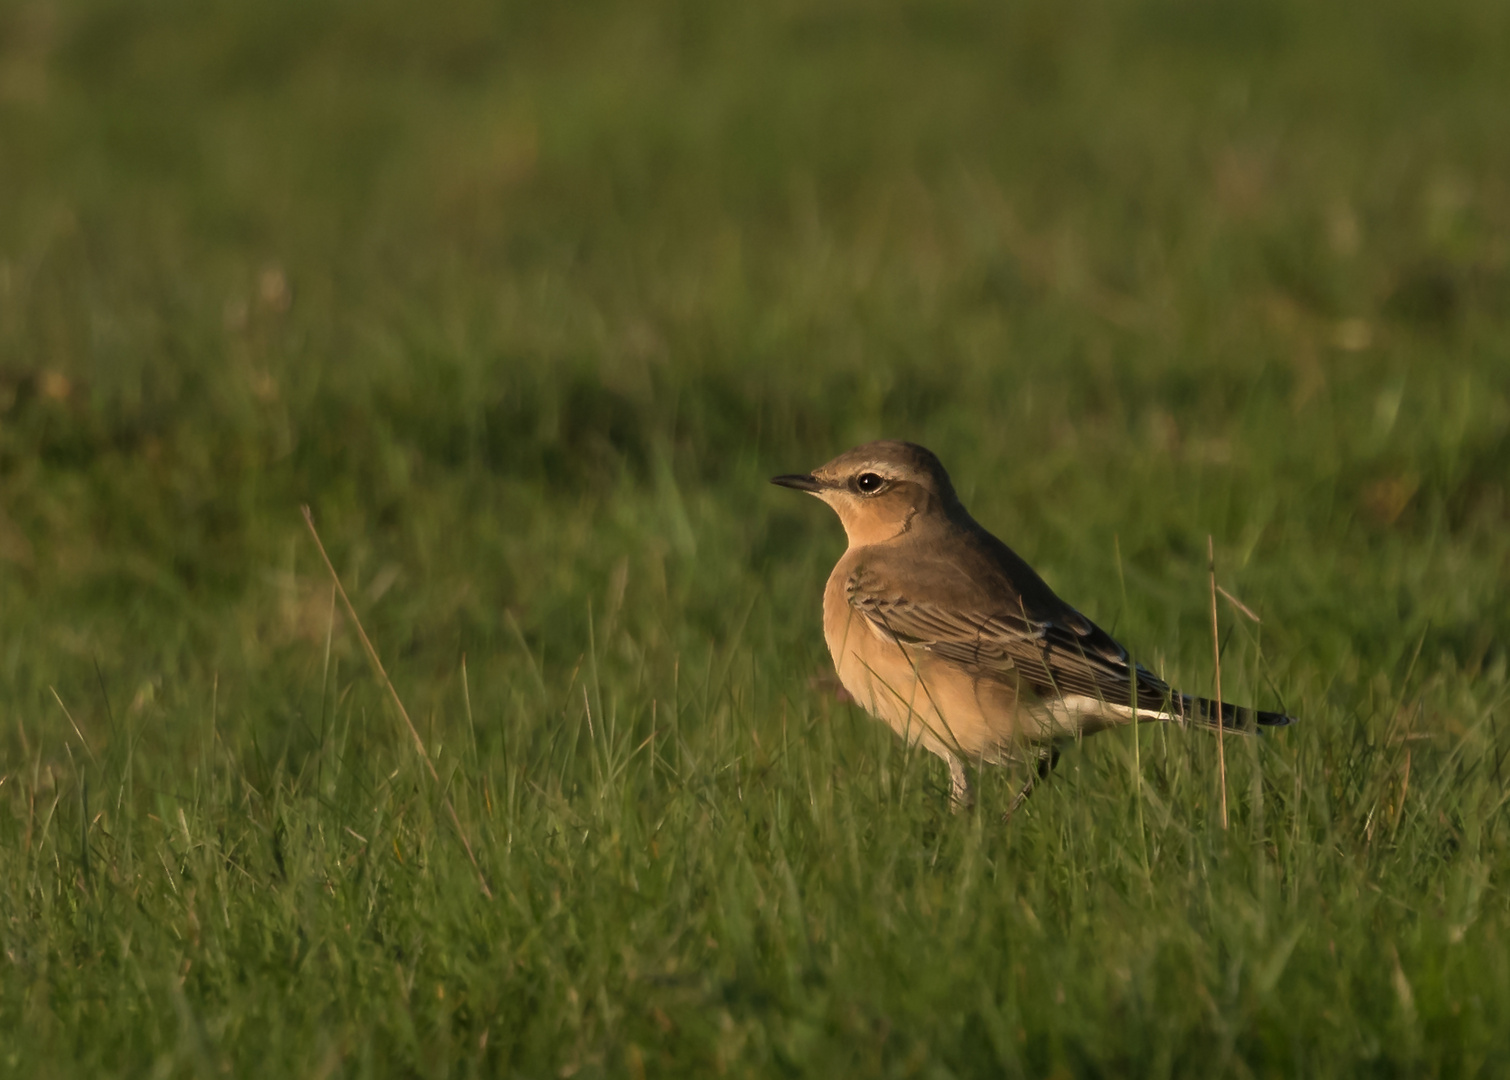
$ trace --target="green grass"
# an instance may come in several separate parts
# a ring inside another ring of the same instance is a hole
[[[487,5],[287,0],[232,4],[14,0],[0,14],[0,1068],[18,1076],[105,1075],[1503,1075],[1510,1067],[1509,637],[1510,633],[1510,19],[1502,3],[1120,2]],[[1205,538],[1214,536],[1220,581],[1264,620],[1222,606],[1223,686],[1230,698],[1295,712],[1299,727],[1227,746],[1232,827],[1220,829],[1213,739],[1168,727],[1104,734],[1075,749],[1008,828],[995,820],[1022,775],[986,774],[976,814],[949,814],[945,770],[824,690],[819,592],[843,541],[832,514],[764,482],[883,434],[937,449],[973,510],[1074,602],[1184,690],[1212,688]],[[440,773],[434,784],[362,654],[298,512],[305,502]],[[488,900],[447,817],[449,798],[494,895]]]

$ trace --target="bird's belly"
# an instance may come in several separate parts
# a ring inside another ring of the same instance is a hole
[[[900,736],[943,757],[958,755],[998,762],[1012,756],[1013,749],[1022,739],[1035,740],[1040,726],[1029,710],[1019,710],[1015,684],[999,679],[978,677],[921,649],[910,649],[876,632],[865,618],[857,614],[840,594],[835,603],[825,596],[825,636],[841,683],[862,708],[891,727]]]

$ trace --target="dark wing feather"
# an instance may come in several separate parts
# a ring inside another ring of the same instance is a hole
[[[870,570],[863,568],[851,575],[846,585],[850,605],[880,630],[900,642],[986,674],[1023,680],[1044,697],[1082,695],[1120,706],[1132,703],[1132,670],[1136,671],[1137,707],[1152,712],[1167,710],[1171,704],[1170,687],[1140,665],[1130,670],[1128,653],[1090,620],[1067,606],[1052,616],[1036,615],[1019,602],[1019,610],[967,610],[909,599]],[[1175,694],[1175,709],[1182,704]]]

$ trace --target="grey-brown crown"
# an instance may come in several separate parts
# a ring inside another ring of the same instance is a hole
[[[957,498],[949,476],[939,459],[927,448],[909,442],[890,440],[881,440],[859,446],[840,455],[814,471],[813,476],[823,482],[837,485],[866,472],[872,472],[889,481],[914,483],[931,492],[947,503],[957,502]]]

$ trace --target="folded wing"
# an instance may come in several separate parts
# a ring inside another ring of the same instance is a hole
[[[1033,611],[1019,597],[1015,611],[1006,606],[927,602],[907,597],[874,568],[862,567],[850,576],[846,589],[850,605],[882,633],[907,646],[922,649],[987,676],[1021,680],[1046,699],[1085,696],[1115,706],[1132,706],[1153,714],[1183,711],[1183,699],[1142,665],[1131,665],[1126,650],[1082,614],[1062,604],[1056,612]]]

